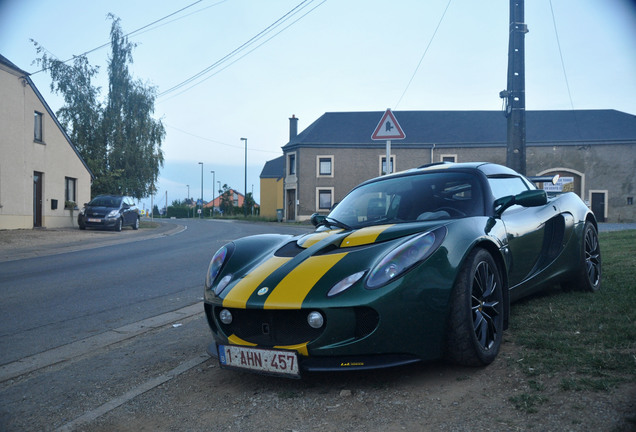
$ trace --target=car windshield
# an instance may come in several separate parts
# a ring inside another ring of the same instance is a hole
[[[386,223],[397,223],[451,219],[472,216],[484,215],[483,197],[479,181],[474,175],[468,173],[444,172],[389,177],[356,188],[341,201],[328,216],[353,228]]]
[[[88,205],[92,206],[109,207],[119,207],[122,199],[121,197],[99,196],[90,201]]]

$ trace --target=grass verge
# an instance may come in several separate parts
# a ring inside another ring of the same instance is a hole
[[[557,382],[560,391],[579,391],[583,390],[602,391],[610,389],[621,383],[636,381],[636,283],[633,275],[636,270],[636,230],[618,232],[600,233],[602,259],[602,286],[598,293],[564,292],[558,287],[551,288],[540,294],[514,304],[511,311],[512,318],[510,327],[513,341],[521,348],[517,363],[533,382]],[[519,409],[531,412],[544,400],[539,394],[545,389],[541,386],[530,386],[531,392],[522,399],[510,401]]]

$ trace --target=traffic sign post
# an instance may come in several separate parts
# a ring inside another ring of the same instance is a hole
[[[404,139],[406,136],[389,107],[383,115],[380,121],[376,127],[371,137],[372,140],[386,140],[386,168],[385,173],[389,175],[392,171],[390,155],[391,153],[391,139]]]

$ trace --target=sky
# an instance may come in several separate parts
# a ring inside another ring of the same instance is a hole
[[[213,180],[245,192],[245,145],[241,138],[247,138],[247,190],[260,202],[259,176],[265,162],[282,155],[281,147],[289,141],[289,117],[297,116],[299,133],[326,112],[394,110],[399,121],[399,110],[502,110],[499,94],[506,86],[509,16],[509,0],[398,0],[391,2],[376,0],[125,0],[0,0],[0,53],[28,73],[54,112],[63,106],[61,96],[50,93],[50,77],[33,63],[38,56],[31,39],[37,41],[52,56],[64,61],[108,43],[111,24],[108,13],[118,16],[123,31],[135,45],[130,70],[134,78],[158,89],[154,116],[163,122],[167,133],[162,146],[165,159],[154,200],[160,207],[175,200],[202,196],[208,202],[216,192]],[[525,2],[526,98],[527,110],[614,109],[636,115],[636,0],[534,0]],[[102,87],[101,98],[106,98],[109,46],[87,53],[89,62],[101,68],[95,84]],[[174,91],[170,89],[203,72],[199,77]],[[148,209],[149,198],[141,203]]]

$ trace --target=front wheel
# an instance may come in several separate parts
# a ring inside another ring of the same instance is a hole
[[[121,232],[123,224],[123,222],[121,218],[119,218],[116,223],[114,227],[114,230],[118,232]]]
[[[452,293],[446,344],[446,357],[452,362],[466,366],[481,366],[490,364],[496,358],[502,341],[504,312],[502,284],[500,273],[492,256],[485,249],[475,249],[470,253],[460,271]]]

